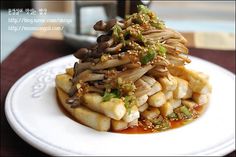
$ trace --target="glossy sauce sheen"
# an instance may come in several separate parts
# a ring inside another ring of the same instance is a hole
[[[144,130],[144,128],[140,126],[136,126],[138,127],[128,128],[124,130],[118,131],[111,131],[116,133],[131,134],[141,134],[148,133],[152,133],[154,132],[150,129]]]
[[[137,127],[125,129],[126,130],[116,131],[111,131],[113,132],[127,134],[143,134],[148,133],[161,132],[159,131],[154,131],[150,129],[144,130],[144,128],[140,126],[137,126]],[[184,125],[184,120],[180,120],[176,121],[172,121],[170,122],[171,124],[171,129],[180,127]]]
[[[136,126],[138,127],[128,128],[124,130],[118,131],[110,131],[115,133],[130,134],[139,134],[152,133],[157,132],[159,131],[154,131],[151,129],[144,129],[144,128],[140,126]],[[63,106],[60,102],[58,96],[57,97],[57,101],[59,105],[58,105],[60,109],[66,116],[79,123],[73,116],[68,113],[69,112],[65,110]],[[171,126],[170,130],[171,129],[177,128],[182,126],[186,124],[184,123],[187,122],[183,120],[179,120],[177,121],[170,121],[171,125]],[[199,106],[194,109],[200,113],[202,112],[204,107],[203,106]]]
[[[57,96],[56,99],[57,97],[57,102],[60,109],[63,113],[65,115],[71,119],[77,122],[78,122],[68,111],[64,108],[59,99],[58,94]],[[56,92],[57,92],[57,91],[56,90]]]
[[[113,132],[125,134],[139,134],[152,133],[157,132],[159,131],[154,131],[151,129],[144,130],[144,128],[140,126],[137,126],[137,127],[125,129],[126,130],[116,131],[111,131]],[[180,120],[176,121],[170,121],[171,125],[171,128],[169,129],[172,129],[180,127],[190,122],[195,121],[193,120]],[[204,108],[204,106],[199,106],[194,109],[199,112],[201,114]]]

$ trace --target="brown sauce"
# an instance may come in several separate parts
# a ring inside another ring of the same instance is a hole
[[[149,129],[147,129],[141,126],[135,126],[137,127],[130,128],[124,129],[126,130],[116,131],[110,131],[112,132],[126,134],[142,134],[149,133],[160,132],[160,131]],[[185,121],[183,120],[180,120],[176,121],[170,121],[170,125],[171,125],[170,129],[178,128],[179,127],[183,126]]]
[[[204,109],[204,107],[207,105],[198,105],[198,106],[194,108],[197,112],[202,113]]]
[[[116,133],[127,134],[144,134],[149,133],[160,132],[155,130],[154,130],[146,128],[145,128],[142,126],[135,126],[137,127],[128,128],[124,130],[118,131],[111,130],[110,132]],[[58,94],[57,96],[57,102],[59,107],[63,114],[64,114],[71,119],[79,123],[68,111],[64,108],[60,101],[58,97]],[[185,125],[186,124],[186,120],[178,120],[176,121],[170,121],[171,126],[170,129],[172,129],[180,127]],[[200,107],[200,105],[194,108],[194,109],[201,114],[203,111],[205,105],[201,105]]]
[[[184,125],[184,120],[179,120],[175,121],[170,121],[171,125],[171,128],[176,128],[180,127]]]
[[[55,95],[58,95],[56,97],[57,103],[59,107],[59,108],[63,114],[70,118],[71,119],[77,122],[78,122],[68,111],[64,108],[59,99],[58,94]],[[57,91],[55,92],[57,93]]]
[[[126,130],[116,131],[110,131],[115,133],[130,134],[141,134],[148,133],[152,133],[154,132],[150,129],[144,129],[144,128],[140,126],[135,126],[137,127],[130,128],[124,129]]]

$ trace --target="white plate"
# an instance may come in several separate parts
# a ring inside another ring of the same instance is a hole
[[[159,133],[145,134],[122,134],[106,132],[99,132],[84,126],[74,121],[63,114],[58,106],[56,98],[54,78],[57,73],[64,72],[65,67],[72,66],[76,59],[70,55],[47,63],[29,72],[16,82],[9,92],[6,101],[5,111],[9,123],[16,133],[27,142],[36,148],[48,154],[57,156],[66,155],[158,155],[225,155],[235,149],[235,75],[228,71],[212,63],[193,57],[191,57],[192,63],[187,67],[207,73],[210,77],[210,81],[213,87],[211,101],[206,111],[200,118],[185,126],[175,129]]]

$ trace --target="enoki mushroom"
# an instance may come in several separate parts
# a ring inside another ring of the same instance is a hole
[[[146,74],[155,77],[169,76],[168,66],[175,66],[183,65],[190,62],[186,55],[188,54],[188,49],[186,46],[187,41],[181,34],[171,29],[166,27],[162,21],[158,19],[154,13],[140,10],[138,12],[120,21],[113,19],[106,21],[99,20],[93,27],[96,31],[100,31],[104,33],[97,38],[97,44],[91,48],[81,48],[73,55],[79,59],[80,59],[81,63],[77,63],[74,67],[75,72],[72,81],[73,85],[81,81],[90,83],[88,84],[93,84],[95,89],[100,88],[103,90],[106,89],[105,84],[107,83],[114,84],[118,77],[122,78],[122,79],[134,82]]]

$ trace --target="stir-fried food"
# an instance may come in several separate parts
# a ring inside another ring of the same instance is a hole
[[[81,123],[97,130],[104,131],[117,131],[124,130],[128,128],[140,127],[145,130],[158,131],[165,130],[173,127],[174,122],[181,122],[185,123],[198,117],[201,114],[199,108],[208,103],[211,87],[208,82],[208,78],[205,74],[184,68],[185,64],[192,62],[188,57],[188,49],[186,46],[186,39],[179,33],[165,26],[164,22],[159,19],[156,14],[143,5],[138,5],[138,12],[128,16],[123,20],[118,20],[114,19],[107,21],[98,21],[94,26],[94,30],[104,33],[97,38],[97,44],[91,48],[81,48],[73,55],[80,60],[75,63],[73,68],[66,69],[66,73],[57,75],[56,80],[56,85],[59,98],[65,109]]]

